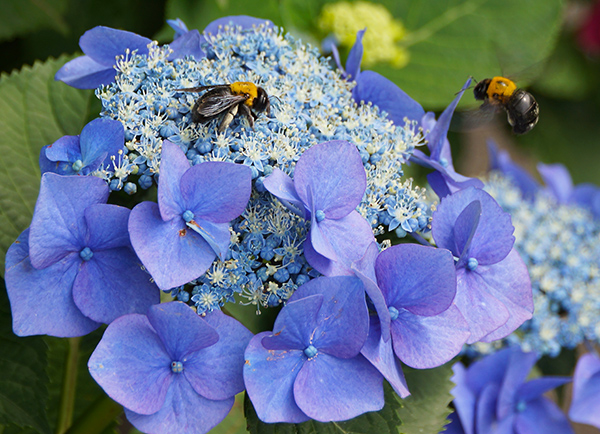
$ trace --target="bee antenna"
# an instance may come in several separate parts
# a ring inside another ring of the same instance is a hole
[[[478,82],[473,76],[469,76],[469,77],[473,82],[474,80],[474,84],[472,84],[468,87],[463,90],[466,91],[475,87],[475,86]],[[461,90],[455,93],[454,95],[458,95],[459,93],[463,91],[462,88]]]

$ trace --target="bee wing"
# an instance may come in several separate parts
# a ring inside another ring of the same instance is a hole
[[[498,104],[492,103],[485,101],[480,107],[470,110],[459,112],[457,116],[453,116],[451,124],[450,130],[455,131],[468,131],[476,129],[491,122],[498,113],[502,111],[502,106]]]
[[[228,89],[224,92],[214,90],[209,92],[200,98],[196,104],[195,110],[201,117],[210,118],[219,115],[233,106],[246,101],[247,97],[244,95],[239,95],[231,94]]]
[[[172,91],[189,92],[199,92],[210,89],[218,89],[229,88],[229,85],[209,85],[207,86],[203,86],[188,88],[175,89]]]

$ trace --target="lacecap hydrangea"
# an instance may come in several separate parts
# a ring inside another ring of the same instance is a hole
[[[162,143],[167,140],[179,146],[193,166],[208,161],[222,161],[243,164],[251,169],[253,188],[249,203],[243,214],[232,222],[230,247],[222,261],[216,261],[207,272],[187,286],[174,288],[172,294],[182,302],[191,299],[200,313],[218,308],[237,293],[256,306],[275,306],[289,298],[296,288],[319,274],[308,266],[302,250],[311,223],[290,212],[264,188],[263,181],[276,168],[291,176],[300,156],[310,147],[326,141],[345,140],[356,145],[367,175],[366,191],[356,210],[370,223],[375,234],[396,229],[402,233],[428,230],[430,209],[423,199],[423,191],[403,177],[402,167],[422,137],[413,123],[395,125],[373,105],[357,105],[352,98],[352,84],[344,80],[316,50],[283,33],[268,22],[245,29],[231,25],[220,26],[218,32],[203,35],[207,40],[201,45],[207,56],[199,59],[190,56],[170,60],[171,49],[167,46],[150,45],[148,54],[132,53],[117,59],[115,82],[95,91],[102,104],[101,117],[120,121],[125,127],[126,150],[109,166],[98,173],[108,181],[112,190],[124,189],[133,194],[140,187],[145,190],[158,180]],[[242,116],[237,116],[224,133],[218,133],[215,122],[200,124],[192,122],[191,110],[198,95],[177,89],[235,82],[251,82],[263,87],[270,97],[271,114],[260,113],[252,129]]]

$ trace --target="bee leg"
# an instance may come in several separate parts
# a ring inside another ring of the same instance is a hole
[[[218,132],[221,133],[225,131],[236,115],[238,111],[238,105],[234,105],[226,112],[218,128]]]
[[[240,114],[244,116],[247,120],[249,124],[252,129],[254,128],[254,124],[255,116],[251,109],[246,105],[244,104],[240,104]]]

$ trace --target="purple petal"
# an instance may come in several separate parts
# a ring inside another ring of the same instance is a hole
[[[121,247],[100,251],[95,251],[91,260],[82,262],[73,286],[73,298],[77,306],[84,315],[97,322],[110,323],[120,316],[131,313],[145,313],[151,305],[161,302],[159,291],[155,284],[151,282],[151,276],[141,268],[141,263],[130,247]]]
[[[298,195],[302,201],[311,211],[323,211],[326,219],[339,219],[345,217],[358,206],[364,194],[366,187],[366,173],[359,152],[353,144],[345,141],[331,141],[316,145],[306,150],[297,163],[294,173],[294,184]]]
[[[289,299],[290,302],[317,294],[323,295],[324,301],[319,311],[318,328],[313,332],[312,343],[316,348],[336,357],[347,358],[356,356],[360,351],[367,337],[369,325],[368,312],[365,299],[363,283],[355,276],[339,276],[337,277],[322,277],[311,280],[298,288]]]
[[[474,201],[480,201],[482,210],[480,221],[472,240],[469,255],[476,258],[480,265],[494,264],[505,258],[511,250],[514,243],[513,230],[510,215],[502,210],[496,201],[485,191],[471,187],[457,192],[444,198],[433,215],[432,230],[433,236],[438,246],[450,250],[455,256],[460,257],[462,252],[456,250],[457,243],[454,237],[454,227],[458,217],[469,204]]]
[[[503,419],[513,412],[517,403],[517,393],[535,364],[538,358],[536,353],[528,353],[524,352],[518,348],[512,348],[510,357],[498,395],[498,402],[496,411],[498,419]]]
[[[207,315],[204,320],[217,331],[220,339],[217,343],[187,356],[184,374],[196,392],[209,399],[218,400],[229,399],[244,390],[243,369],[245,363],[244,352],[253,336],[251,332],[235,319],[224,314],[220,311],[216,310]]]
[[[455,244],[455,251],[462,252],[458,262],[456,266],[465,266],[469,258],[470,246],[474,235],[479,223],[481,215],[481,203],[477,200],[470,203],[459,215],[456,220],[453,232]]]
[[[377,73],[372,71],[364,71],[358,76],[357,85],[352,89],[353,99],[358,103],[364,102],[366,103],[370,102],[377,106],[382,111],[387,112],[389,119],[393,121],[395,125],[402,127],[405,123],[404,118],[408,118],[409,120],[419,122],[424,115],[424,111],[420,104],[415,101],[403,91],[394,83]]]
[[[144,315],[132,314],[118,318],[109,325],[104,334],[102,339],[89,359],[88,366],[90,373],[94,379],[112,399],[131,410],[144,414],[153,414],[163,406],[167,392],[175,374],[171,370],[171,364],[172,360],[166,352],[161,340]]]
[[[268,423],[280,422],[299,423],[310,420],[296,404],[293,392],[293,386],[299,371],[306,360],[306,356],[300,351],[282,351],[266,350],[261,343],[264,337],[268,336],[272,332],[263,332],[253,337],[245,352],[245,362],[243,371],[246,390],[261,421]]]
[[[416,158],[421,151],[416,150],[410,160],[422,166],[431,168],[436,171],[427,175],[427,179],[433,190],[441,199],[466,188],[471,187],[482,189],[484,185],[482,181],[476,178],[470,178],[457,173],[452,167],[445,167],[438,163],[429,159],[425,160]]]
[[[209,161],[195,166],[185,172],[181,178],[181,195],[188,210],[192,211],[196,218],[214,223],[226,223],[241,215],[247,205],[250,195],[252,186],[251,181],[251,171],[249,167],[242,165],[225,162]]]
[[[160,209],[160,214],[163,220],[167,221],[179,216],[187,210],[186,205],[181,190],[181,180],[186,171],[190,169],[190,164],[185,154],[177,145],[165,140],[162,145],[161,159],[158,188],[158,202]]]
[[[571,194],[573,189],[573,185],[570,173],[564,165],[560,164],[544,165],[546,164],[538,163],[537,168],[544,182],[548,187],[550,191],[559,203],[567,203]]]
[[[600,359],[595,353],[589,353],[582,356],[577,363],[575,370],[573,381],[573,397],[569,411],[569,418],[575,422],[588,424],[600,428]]]
[[[442,432],[445,434],[469,434],[463,428],[458,415],[457,416],[457,411],[455,411],[449,415],[447,419],[450,421],[445,427],[445,431]]]
[[[314,213],[311,213],[311,227],[306,240],[306,244],[310,244],[313,250],[319,255],[335,263],[341,263],[346,270],[346,264],[338,258],[337,253],[332,243],[337,238],[343,239],[345,234],[347,239],[348,232],[346,232],[347,228],[339,225],[337,220],[323,220],[322,225],[318,223]],[[330,238],[324,231],[330,221],[334,223],[333,233]],[[342,230],[339,233],[335,230],[339,228]],[[341,273],[345,275],[350,273]]]
[[[321,422],[348,420],[368,411],[377,411],[383,408],[384,402],[382,376],[370,362],[361,355],[348,359],[341,359],[325,354],[321,354],[306,362],[298,374],[294,386],[294,396],[299,407],[311,418]]]
[[[131,247],[128,230],[128,221],[130,214],[130,209],[116,205],[104,204],[92,204],[85,209],[84,214],[85,220],[89,235],[88,236],[87,245],[92,251],[109,249],[119,247]]]
[[[215,34],[219,33],[221,27],[230,26],[242,27],[242,29],[251,29],[265,24],[266,28],[274,28],[274,24],[268,20],[242,15],[230,16],[223,17],[211,22],[203,31],[204,35],[210,33]]]
[[[360,74],[360,70],[363,54],[363,48],[362,41],[364,34],[367,29],[358,30],[355,42],[349,53],[346,63],[345,73],[346,73],[345,79],[349,81],[355,81]]]
[[[117,156],[124,146],[124,129],[122,123],[118,121],[110,119],[95,119],[86,125],[83,129],[79,138],[83,163],[89,173],[99,168],[102,163],[106,164],[110,163],[110,156]]]
[[[280,312],[276,319],[273,329],[273,334],[262,339],[262,346],[268,350],[299,350],[304,351],[312,342],[314,332],[318,325],[317,318],[323,302],[323,295],[319,294],[315,294],[307,297],[289,301],[286,305]]]
[[[468,323],[471,332],[471,336],[466,343],[470,344],[478,341],[482,338],[505,324],[510,319],[510,313],[504,304],[494,296],[490,294],[488,286],[484,278],[483,266],[479,266],[475,272],[463,268],[457,269],[457,289],[455,303]]]
[[[201,43],[204,42],[204,39],[197,30],[193,30],[187,32],[179,37],[169,44],[169,47],[174,51],[168,56],[168,60],[181,59],[187,56],[191,56],[198,60],[200,60],[206,56],[205,52],[201,49]]]
[[[571,203],[575,203],[590,210],[596,217],[600,217],[600,188],[592,184],[586,183],[576,185],[570,195],[569,202]]]
[[[371,323],[367,340],[361,350],[361,354],[366,357],[369,362],[375,366],[402,399],[410,395],[402,369],[400,364],[394,353],[391,341],[385,342],[381,336],[380,324],[376,316],[370,316]]]
[[[202,275],[210,266],[215,258],[215,253],[208,243],[199,235],[185,226],[184,221],[176,218],[170,221],[162,221],[157,204],[150,202],[141,202],[131,212],[129,223],[129,231],[133,248],[142,262],[154,279],[159,288],[166,290],[185,284]]]
[[[99,324],[84,316],[74,303],[72,295],[72,287],[80,262],[78,254],[72,254],[44,269],[38,270],[32,267],[28,257],[29,247],[29,229],[26,229],[8,249],[6,256],[5,282],[11,306],[14,333],[19,336],[25,336],[41,334],[62,337],[68,337],[81,336],[89,333],[97,328]]]
[[[572,377],[543,377],[533,379],[521,385],[517,393],[517,399],[527,401],[539,398],[545,393],[572,381]]]
[[[47,158],[46,153],[47,149],[53,145],[46,145],[40,150],[39,163],[41,175],[47,172],[60,173],[61,169],[64,168],[65,164],[60,162],[56,162],[52,161]]]
[[[50,161],[57,162],[67,162],[72,163],[79,159],[81,159],[80,140],[79,136],[63,136],[52,144],[47,146],[45,154]],[[70,170],[73,174],[74,171]]]
[[[451,305],[456,293],[456,273],[451,253],[447,250],[413,244],[401,244],[389,248],[380,253],[377,259],[375,268],[377,277],[377,281],[389,306],[407,310],[414,314],[427,316],[436,315],[446,310]]]
[[[215,254],[223,261],[225,261],[231,240],[231,234],[229,230],[229,223],[212,223],[207,221],[199,220],[197,221],[191,221],[186,225],[191,229],[200,235],[209,245]]]
[[[99,178],[93,177],[84,177],[62,176],[51,173],[45,173],[42,178],[40,189],[30,229],[30,259],[33,266],[39,269],[49,266],[60,260],[68,254],[83,248],[87,230],[84,219],[84,211],[90,204],[105,203],[108,197],[109,189],[105,182]]]
[[[494,142],[489,138],[487,142],[488,149],[488,153],[490,157],[490,170],[499,170],[511,180],[520,190],[525,199],[532,200],[534,196],[540,189],[540,184],[525,170],[513,162],[507,151],[498,151]]]
[[[195,433],[203,434],[208,432],[225,418],[234,404],[234,398],[216,401],[205,398],[197,394],[183,376],[176,376],[164,400],[164,404],[158,412],[149,415],[139,414],[125,408],[126,417],[139,431],[166,434]]]
[[[510,316],[506,323],[480,340],[484,342],[489,342],[506,337],[526,321],[531,319],[534,309],[532,290],[527,268],[517,251],[513,249],[505,259],[496,264],[489,266],[482,266],[473,272],[479,272],[488,292],[501,302],[508,309]]]
[[[406,311],[401,312],[397,319],[391,323],[391,331],[394,351],[400,360],[409,366],[419,369],[427,369],[440,366],[450,360],[459,353],[470,334],[468,325],[456,306],[451,305],[447,310],[435,316],[419,316]]]
[[[307,219],[309,218],[308,211],[296,191],[293,180],[284,172],[277,168],[274,168],[272,174],[265,178],[263,184],[268,191],[279,199],[286,208],[300,216]]]
[[[115,63],[115,57],[119,55],[125,55],[127,48],[131,51],[137,50],[137,54],[148,54],[148,50],[147,46],[151,40],[131,32],[111,28],[102,26],[97,26],[85,32],[80,39],[79,44],[83,52],[97,62],[104,65],[112,68]]]
[[[174,39],[176,39],[182,36],[189,31],[185,23],[179,18],[178,18],[174,20],[167,19],[166,21],[169,26],[175,31]]]
[[[164,303],[153,306],[148,310],[148,320],[161,340],[170,358],[182,362],[187,361],[188,356],[193,353],[215,344],[219,340],[219,336],[216,330],[203,320],[187,305],[181,302],[172,302],[168,303]],[[187,365],[184,362],[184,371]]]
[[[520,434],[545,434],[550,433],[573,434],[574,432],[566,416],[558,406],[546,398],[539,399],[528,403],[526,409],[515,417],[515,433]]]
[[[496,414],[496,409],[499,389],[499,385],[495,383],[488,383],[483,388],[476,403],[476,418],[475,423],[478,433],[495,433],[498,420]],[[512,434],[513,430],[509,430],[504,434]]]
[[[335,254],[336,259],[332,260],[317,252],[312,243],[312,232],[304,245],[305,257],[310,265],[322,274],[327,276],[344,275],[353,275],[351,268],[352,263],[361,259],[365,254],[367,249],[375,240],[370,224],[356,211],[352,211],[348,216],[338,220],[330,220],[326,219],[317,224],[317,228],[322,236],[331,246]]]
[[[467,371],[462,364],[459,362],[454,364],[452,369],[454,374],[451,380],[455,383],[455,387],[451,391],[454,398],[454,405],[462,426],[464,430],[464,434],[476,434],[474,426],[475,418],[476,395],[471,390],[467,384]]]
[[[474,363],[469,367],[466,382],[468,387],[476,396],[480,394],[485,385],[489,383],[497,383],[499,386],[503,380],[513,349],[506,348],[487,356]]]
[[[80,56],[68,62],[59,69],[55,75],[55,80],[62,81],[70,86],[79,89],[94,89],[102,85],[108,85],[114,81],[116,75],[116,71],[113,67],[114,62],[110,65],[106,65],[97,62],[88,56]]]

